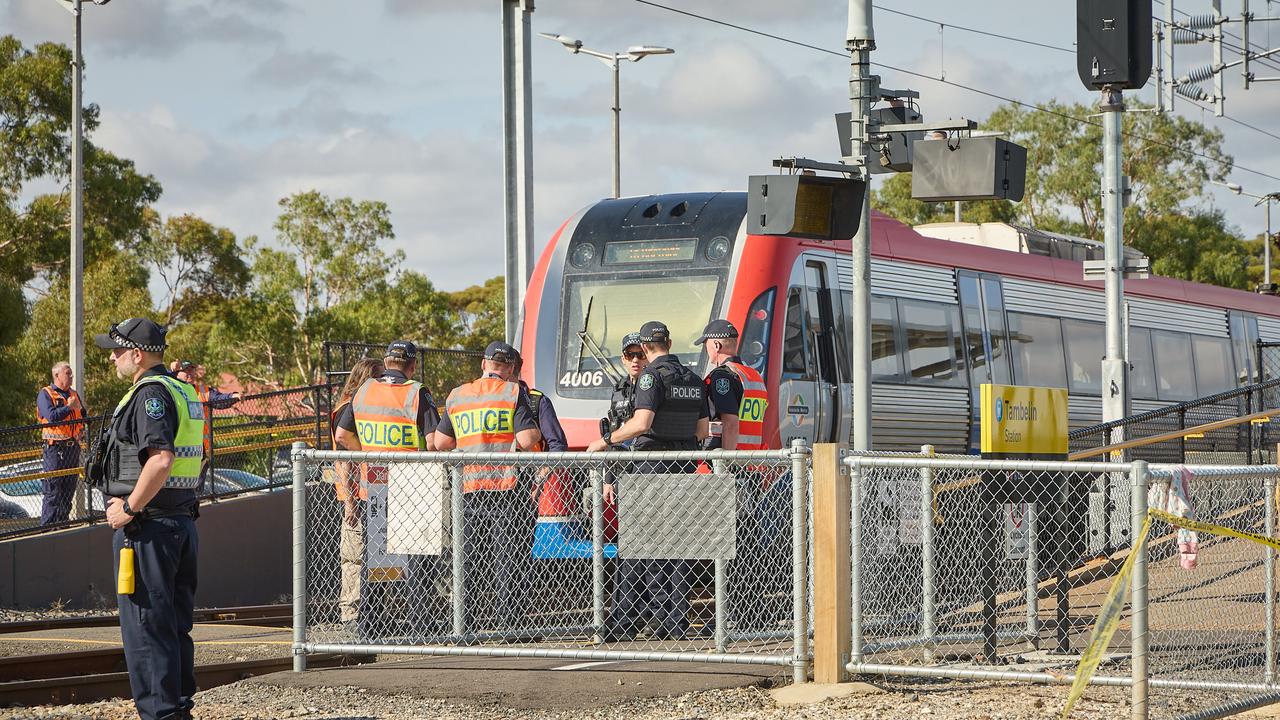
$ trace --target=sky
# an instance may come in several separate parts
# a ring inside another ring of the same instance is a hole
[[[106,6],[86,6],[84,20],[85,100],[101,107],[101,124],[92,139],[156,177],[165,189],[158,208],[165,216],[191,212],[232,231],[271,242],[280,198],[305,190],[388,203],[396,233],[389,245],[406,251],[406,267],[426,274],[440,289],[456,290],[503,273],[501,32],[499,0],[117,0]],[[604,52],[641,44],[673,47],[676,53],[622,66],[622,195],[745,188],[747,175],[773,172],[770,160],[784,155],[838,161],[833,114],[848,110],[848,60],[662,9],[634,0],[538,0],[532,19],[535,244],[539,251],[565,218],[611,193],[611,75],[602,62],[569,52],[536,32],[563,33]],[[964,31],[950,23],[1067,49],[1075,42],[1074,3],[1052,0],[957,3],[940,0],[881,0],[873,15],[877,42],[872,60],[1024,101],[1094,102],[1076,76],[1074,54]],[[848,3],[835,0],[665,0],[663,4],[840,52],[844,45]],[[925,119],[984,118],[1001,102],[957,87],[879,67],[883,87],[919,90]],[[0,0],[0,33],[14,33],[26,44],[72,41],[72,19],[57,0]],[[1180,102],[1176,110],[1224,131],[1227,151],[1246,167],[1280,177],[1280,141]],[[1280,83],[1259,83],[1246,92],[1236,70],[1227,79],[1226,114],[1280,136]],[[1266,215],[1253,201],[1214,187],[1212,199],[1244,233],[1261,233]],[[1254,195],[1280,190],[1280,182],[1238,170],[1229,178]],[[1266,21],[1251,31],[1258,50],[1280,45],[1280,27]],[[1208,59],[1207,49],[1179,46],[1178,72]],[[1179,0],[1178,10],[1208,12],[1209,0]],[[1280,15],[1280,4],[1255,2],[1254,13]],[[1154,81],[1136,96],[1154,102]],[[1280,69],[1258,68],[1258,75],[1280,75]]]

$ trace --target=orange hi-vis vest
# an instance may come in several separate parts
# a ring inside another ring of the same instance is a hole
[[[197,381],[189,383],[195,391],[197,397],[204,408],[206,420],[204,427],[203,441],[205,456],[206,459],[211,458],[213,454],[212,441],[213,408],[208,405],[209,397],[209,388],[205,383]]]
[[[764,421],[768,404],[768,394],[764,380],[756,370],[746,365],[727,360],[722,366],[730,370],[739,378],[744,390],[738,413],[739,424],[736,450],[754,450],[767,448],[764,442]]]
[[[415,381],[398,382],[380,378],[366,381],[359,389],[351,401],[358,435],[362,449],[366,451],[420,451],[427,447],[417,424],[421,384]]]
[[[361,500],[368,500],[369,466],[362,462],[354,469],[357,486],[357,497]],[[343,409],[352,402],[348,399],[342,401],[331,411],[330,418],[331,439],[334,449],[341,449],[332,436],[336,431],[337,418]],[[335,492],[338,500],[345,502],[348,498],[347,484],[341,476],[335,483]],[[349,468],[348,472],[353,471]]]
[[[445,408],[455,435],[457,448],[464,452],[510,452],[517,436],[514,427],[516,409],[521,389],[518,384],[497,378],[486,377],[458,387],[449,394]],[[517,484],[516,471],[512,466],[473,464],[463,466],[463,492],[512,490]]]
[[[79,440],[83,433],[84,425],[79,423],[70,423],[51,427],[42,427],[42,438],[49,442],[58,442],[70,440]],[[68,389],[68,398],[63,398],[53,386],[46,386],[41,390],[48,394],[54,407],[68,405],[71,398],[79,398],[74,389]],[[84,417],[83,404],[80,408],[74,408],[64,420],[78,420]],[[54,421],[41,417],[37,406],[36,418],[38,423],[46,424]]]

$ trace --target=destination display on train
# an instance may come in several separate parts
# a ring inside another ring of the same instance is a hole
[[[681,262],[693,260],[696,254],[697,238],[678,238],[658,240],[611,242],[605,245],[604,264],[626,264],[664,262]]]

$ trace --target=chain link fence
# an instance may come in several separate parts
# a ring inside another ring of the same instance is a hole
[[[1092,645],[1109,590],[1119,580],[1149,507],[1246,533],[1274,538],[1276,466],[1205,467],[1147,466],[1145,462],[1110,464],[850,456],[853,509],[853,628],[851,673],[1070,685],[1082,656]],[[1121,686],[1140,682],[1153,717],[1208,717],[1230,705],[1241,706],[1276,693],[1274,549],[1242,535],[1182,531],[1153,516],[1143,548],[1130,571],[1134,592],[1109,644],[1099,647],[1099,666],[1091,684]],[[1114,515],[1131,518],[1127,527],[1114,528],[1115,548],[1099,553],[1086,540],[1099,521],[1096,487],[1124,487],[1129,493],[1110,495],[1122,505]]]
[[[809,449],[800,444],[788,450],[740,452],[474,453],[365,453],[295,450],[295,652],[357,652],[454,655],[458,654],[625,660],[675,660],[792,666],[803,679],[808,653],[807,590],[807,509]],[[339,502],[333,485],[342,483],[365,494],[365,499]]]

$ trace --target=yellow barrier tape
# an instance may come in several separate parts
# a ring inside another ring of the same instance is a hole
[[[1136,543],[1117,575],[1099,612],[1093,635],[1082,657],[1061,718],[1065,719],[1091,679],[1101,658],[1117,628],[1124,605],[1134,559],[1145,550],[1151,519],[1160,520],[1172,526],[1194,531],[1242,539],[1280,550],[1280,540],[1263,535],[1173,515],[1157,509],[1149,509],[1148,514]]]
[[[83,476],[83,467],[76,467],[47,471],[40,471],[18,475],[2,479],[0,479],[0,485],[16,483],[31,480],[72,475]]]
[[[1129,586],[1132,567],[1138,554],[1144,551],[1150,524],[1150,515],[1148,515],[1129,555],[1125,560],[1100,609],[1090,642],[1083,654],[1077,669],[1074,681],[1061,717],[1065,720],[1089,683],[1097,667],[1117,628],[1126,600],[1125,595]]]
[[[268,435],[283,432],[294,432],[301,429],[310,430],[315,428],[316,424],[315,419],[311,418],[305,421],[253,428],[222,432],[217,432],[216,426],[213,433],[216,439],[243,437],[258,435]],[[320,424],[323,428],[328,426],[328,421],[323,419]]]
[[[40,457],[43,453],[43,448],[34,449],[10,452],[4,454],[0,454],[0,461],[19,459],[24,459]]]

